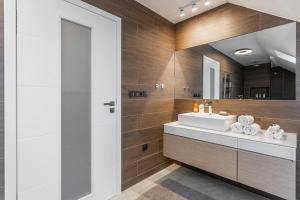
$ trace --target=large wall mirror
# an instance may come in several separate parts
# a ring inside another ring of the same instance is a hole
[[[175,52],[175,99],[192,99],[196,98],[205,99],[253,99],[276,100],[295,100],[296,70],[296,22],[248,34],[182,50]]]

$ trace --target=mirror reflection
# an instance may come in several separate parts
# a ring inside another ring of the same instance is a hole
[[[232,38],[178,51],[175,54],[175,99],[181,99],[199,98],[202,99],[252,99],[275,100],[295,100],[296,52],[296,23],[292,23],[280,26],[245,35]]]

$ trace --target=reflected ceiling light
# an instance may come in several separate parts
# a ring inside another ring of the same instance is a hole
[[[244,48],[245,49],[240,49],[235,51],[234,54],[237,55],[248,55],[252,53],[254,51],[252,49]]]
[[[192,12],[198,11],[196,10],[198,9],[196,3],[197,2],[193,2],[192,5],[192,10],[191,8]]]
[[[280,58],[289,62],[296,64],[296,58],[287,54],[284,53],[280,51],[275,50],[276,55]]]
[[[208,6],[212,3],[208,0],[205,0],[204,5],[206,6]]]
[[[184,9],[180,9],[180,17],[184,17],[185,15]]]

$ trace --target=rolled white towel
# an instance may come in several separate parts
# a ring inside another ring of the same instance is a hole
[[[274,124],[270,126],[267,130],[267,131],[270,135],[274,134],[273,135],[279,132],[280,130],[280,126],[278,124]]]
[[[259,125],[255,123],[253,124],[251,124],[244,127],[244,133],[247,135],[251,135],[253,136],[258,134],[261,130],[261,129],[260,125]]]
[[[242,115],[238,117],[238,122],[241,123],[242,126],[245,126],[250,125],[254,123],[254,117],[250,115]]]
[[[273,139],[274,138],[274,134],[268,130],[267,130],[264,135],[269,138]]]
[[[238,122],[234,123],[231,125],[231,128],[232,132],[240,134],[244,133],[243,132],[243,126]]]
[[[274,138],[278,140],[282,140],[284,135],[284,131],[285,130],[281,129],[274,134]]]

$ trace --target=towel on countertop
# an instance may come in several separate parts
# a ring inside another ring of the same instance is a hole
[[[244,133],[243,132],[243,125],[242,127],[241,123],[237,122],[235,124],[234,122],[231,126],[231,128],[232,132],[240,134]]]
[[[268,134],[273,135],[280,131],[281,127],[277,124],[274,124],[270,126],[267,130]]]
[[[266,137],[279,140],[282,140],[284,136],[285,131],[283,129],[282,130],[278,124],[274,124],[270,126],[267,130],[265,134]]]
[[[284,135],[284,131],[285,130],[281,129],[279,131],[274,134],[274,138],[278,140],[282,140]]]
[[[261,129],[260,125],[259,125],[255,123],[254,124],[246,125],[244,128],[244,133],[247,135],[251,135],[253,136],[258,134],[261,130]]]
[[[254,117],[250,115],[242,115],[238,117],[238,122],[243,126],[245,126],[250,125],[254,123]]]
[[[274,138],[274,134],[268,130],[267,130],[264,135],[269,138],[273,139]]]

